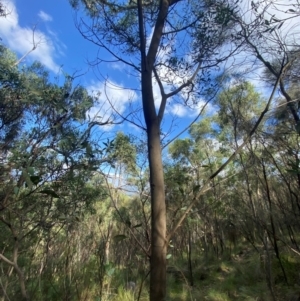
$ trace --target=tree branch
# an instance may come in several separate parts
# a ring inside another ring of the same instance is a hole
[[[147,63],[151,70],[152,71],[160,43],[166,18],[168,13],[169,5],[169,1],[167,0],[160,0],[160,6],[159,11],[155,25],[152,38],[150,44],[147,56]]]
[[[1,259],[5,262],[14,267],[15,267],[15,263],[11,261],[2,254],[0,252],[0,259]]]
[[[199,191],[176,224],[173,228],[169,233],[167,237],[166,242],[168,242],[182,224],[192,208],[198,200],[198,198],[202,195],[208,190],[210,189],[209,186],[211,182],[219,173],[225,169],[225,168],[236,156],[251,139],[258,127],[261,123],[264,117],[269,110],[270,105],[275,93],[280,81],[281,77],[284,73],[285,69],[289,67],[289,63],[281,68],[280,76],[278,76],[268,101],[265,107],[249,134],[244,140],[242,144],[238,147],[226,161],[226,162],[219,167],[215,172],[210,175],[208,179],[204,184]]]
[[[177,94],[181,91],[186,87],[192,84],[194,80],[201,68],[201,63],[199,63],[196,69],[191,77],[183,84],[173,91],[167,94],[166,93],[166,98],[172,97],[173,96]]]
[[[14,67],[20,64],[29,54],[35,50],[36,50],[36,49],[41,42],[41,41],[40,39],[37,43],[35,40],[35,34],[36,26],[35,24],[32,30],[32,43],[33,47],[18,60],[13,64],[13,68]]]

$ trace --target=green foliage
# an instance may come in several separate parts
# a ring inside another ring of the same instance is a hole
[[[129,136],[128,136],[121,132],[118,132],[113,142],[112,147],[110,151],[111,162],[115,165],[124,165],[126,169],[130,172],[134,172],[135,170],[136,154],[136,149]]]
[[[16,57],[5,47],[1,44],[0,53],[0,152],[1,156],[0,197],[0,221],[2,237],[0,244],[1,254],[5,260],[1,262],[1,268],[4,272],[1,278],[1,283],[6,283],[5,293],[17,300],[21,299],[20,290],[16,284],[12,285],[17,278],[23,281],[29,295],[35,300],[61,300],[63,294],[75,295],[75,288],[72,283],[71,270],[75,279],[83,266],[81,261],[71,267],[70,261],[74,253],[70,252],[69,237],[74,229],[78,229],[79,224],[85,215],[95,212],[95,202],[105,199],[105,190],[99,180],[95,186],[93,180],[95,168],[99,168],[99,162],[104,162],[102,152],[90,136],[91,125],[85,121],[86,112],[93,104],[93,100],[84,88],[79,86],[73,87],[72,78],[67,76],[63,85],[59,86],[49,81],[48,74],[40,63],[35,63],[28,67],[18,65]],[[7,262],[13,261],[25,276],[21,278]],[[92,277],[86,283],[85,279],[83,285],[90,285]],[[35,277],[40,269],[38,283]],[[67,244],[62,243],[61,239],[65,239]],[[52,276],[53,269],[57,271]],[[55,248],[51,247],[55,241]],[[62,246],[62,252],[58,251]]]
[[[169,152],[173,159],[178,160],[179,160],[183,163],[187,163],[183,161],[186,160],[189,158],[191,150],[192,142],[191,140],[186,138],[181,140],[179,139],[175,141],[171,144],[169,148]]]
[[[135,300],[133,292],[130,291],[125,289],[121,286],[120,286],[117,291],[117,296],[112,300],[116,300],[133,301]]]
[[[147,167],[142,163],[147,154],[143,143],[137,144],[134,138],[119,132],[113,141],[94,141],[91,132],[93,124],[86,121],[86,112],[93,104],[93,99],[82,86],[73,86],[72,78],[67,76],[62,86],[50,82],[46,71],[38,62],[29,67],[18,66],[16,56],[2,45],[0,51],[0,212],[1,254],[11,261],[17,253],[16,261],[24,276],[26,288],[32,300],[132,300],[137,298],[137,291],[125,290],[127,281],[144,284],[140,300],[147,300],[149,287],[148,279],[150,242],[151,214]],[[166,198],[168,210],[167,217],[171,229],[192,202],[194,206],[173,237],[166,256],[169,265],[176,263],[176,270],[168,274],[168,298],[172,300],[270,300],[272,290],[280,301],[288,295],[298,293],[299,267],[299,139],[285,106],[279,107],[266,123],[259,128],[255,136],[225,169],[213,179],[204,194],[199,194],[205,182],[233,152],[250,130],[263,106],[264,101],[253,85],[245,81],[231,81],[218,95],[214,103],[219,109],[217,114],[202,119],[191,127],[188,137],[175,140],[169,147],[164,168]],[[121,8],[99,1],[85,1],[90,14],[100,22],[94,30],[103,35],[113,48],[122,45],[120,51],[131,56],[140,50],[137,32],[136,9],[126,9],[137,4],[125,2]],[[234,9],[222,2],[206,1],[207,11],[204,15],[200,1],[192,1],[192,11],[178,3],[176,7],[198,17],[193,33],[193,58],[204,60],[209,54],[209,47],[218,48],[227,37],[228,32],[222,30],[224,25],[230,28]],[[11,300],[21,300],[18,275],[7,262],[1,261],[1,284]],[[167,53],[164,67],[174,70],[193,68],[190,59],[177,56],[177,46],[173,53]],[[145,19],[151,28],[155,19],[157,0],[144,5]],[[296,67],[288,71],[287,76],[293,77],[290,93],[297,97]],[[104,24],[99,7],[105,9],[106,16],[116,19],[103,31],[100,26]],[[174,18],[173,30],[182,28],[191,20]],[[160,46],[164,47],[174,38],[166,34]],[[109,178],[113,169],[119,186]],[[174,8],[168,16],[171,20],[176,15]],[[134,187],[129,193],[122,187]],[[72,1],[74,6],[82,1]],[[216,27],[210,27],[212,19]],[[126,35],[119,34],[125,28]]]
[[[261,109],[263,104],[263,102],[259,94],[255,90],[253,85],[247,82],[239,82],[231,84],[233,85],[227,89],[223,91],[219,94],[217,99],[217,103],[219,107],[218,118],[218,123],[223,134],[225,136],[227,131],[232,131],[227,127],[232,127],[234,135],[234,139],[239,139],[245,136],[252,128],[256,119],[253,117],[257,116]]]

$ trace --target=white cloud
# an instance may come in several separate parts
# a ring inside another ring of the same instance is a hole
[[[139,98],[136,92],[130,89],[126,89],[123,85],[115,82],[109,81],[111,82],[103,82],[95,83],[87,87],[87,91],[98,98],[98,102],[96,106],[92,107],[87,113],[87,117],[91,119],[98,119],[103,122],[110,120],[112,120],[120,114],[121,115],[125,112],[128,106],[129,106]],[[104,129],[111,129],[112,126],[105,126]]]
[[[6,18],[0,18],[0,36],[5,42],[11,50],[15,51],[21,56],[25,54],[32,49],[34,44],[38,47],[32,52],[28,55],[31,59],[39,61],[52,71],[57,72],[59,71],[59,67],[54,61],[53,57],[56,52],[55,46],[49,37],[44,33],[39,30],[35,30],[33,35],[33,28],[24,27],[20,26],[19,22],[19,18],[16,7],[12,0],[8,0],[4,2],[6,7],[9,13]]]
[[[112,63],[109,65],[112,69],[120,71],[124,71],[126,69],[126,65],[124,63],[120,62],[116,62]]]
[[[44,22],[48,22],[53,20],[52,16],[51,16],[43,11],[41,10],[38,14],[38,15]]]
[[[197,103],[191,106],[189,106],[182,104],[176,103],[172,105],[170,105],[168,110],[167,113],[169,113],[175,116],[180,117],[191,118],[195,118],[203,109],[206,103],[205,101],[200,99]],[[213,111],[214,109],[211,104],[208,103],[205,108],[205,112],[211,114],[215,113]]]
[[[179,117],[189,117],[189,109],[187,107],[180,104],[175,104],[170,108],[170,112],[174,115],[175,115]]]

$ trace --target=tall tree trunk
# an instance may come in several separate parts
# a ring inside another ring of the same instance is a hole
[[[162,159],[161,155],[160,134],[160,127],[157,119],[148,130],[148,149],[150,173],[151,199],[151,213],[152,217],[151,222],[151,253],[150,270],[151,268],[150,277],[150,301],[160,301],[165,300],[166,294],[166,253],[167,249],[166,238],[166,209],[165,200],[164,181]]]
[[[166,100],[166,98],[162,98],[162,102],[159,111],[157,115],[153,93],[152,77],[154,65],[161,38],[166,16],[168,11],[169,3],[167,0],[161,0],[160,9],[147,55],[146,53],[146,41],[144,31],[143,9],[142,0],[138,0],[139,30],[141,45],[141,77],[142,93],[143,111],[147,130],[148,156],[150,175],[151,209],[151,248],[150,271],[150,301],[162,301],[166,300],[166,254],[167,250],[166,233],[166,209],[165,198],[164,179],[161,148],[160,127]]]
[[[162,94],[161,104],[158,113],[156,111],[153,93],[152,76],[157,55],[163,32],[163,30],[170,5],[174,4],[178,1],[160,0],[159,10],[149,48],[147,50],[143,14],[143,5],[142,0],[137,0],[139,29],[141,62],[141,74],[142,96],[143,110],[147,131],[148,155],[150,174],[151,210],[151,248],[150,271],[150,301],[162,301],[166,300],[166,256],[167,250],[166,227],[166,212],[165,195],[160,133],[160,126],[164,113],[167,98]]]
[[[165,198],[164,179],[161,148],[160,129],[160,120],[157,115],[154,104],[154,100],[152,86],[152,72],[145,71],[142,75],[144,117],[146,122],[147,130],[148,155],[150,174],[150,179],[149,179],[151,195],[151,248],[150,271],[150,301],[164,301],[166,297],[166,254],[167,250],[166,235],[166,209]]]

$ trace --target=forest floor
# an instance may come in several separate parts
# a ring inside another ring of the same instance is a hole
[[[202,301],[202,300],[215,301],[300,301],[300,257],[287,252],[281,255],[281,265],[274,253],[262,255],[252,249],[244,249],[239,250],[233,254],[220,256],[219,258],[202,255],[197,256],[193,256],[198,258],[192,263],[192,278],[190,272],[187,268],[187,261],[183,260],[179,263],[175,263],[169,260],[168,275],[168,301]],[[112,300],[132,301],[137,299],[139,289],[138,284],[134,293],[119,286],[118,292]],[[140,301],[148,300],[148,293],[147,293],[146,284],[139,298]],[[193,282],[191,286],[191,278]]]
[[[187,271],[184,273],[186,276],[179,279],[173,276],[169,277],[169,300],[179,301],[182,300],[236,301],[240,301],[244,300],[253,301],[300,301],[300,259],[290,254],[283,254],[281,257],[281,265],[274,253],[262,255],[251,249],[244,249],[232,255],[222,256],[217,259],[204,257],[195,262],[192,275],[193,283],[191,287],[191,273]]]

